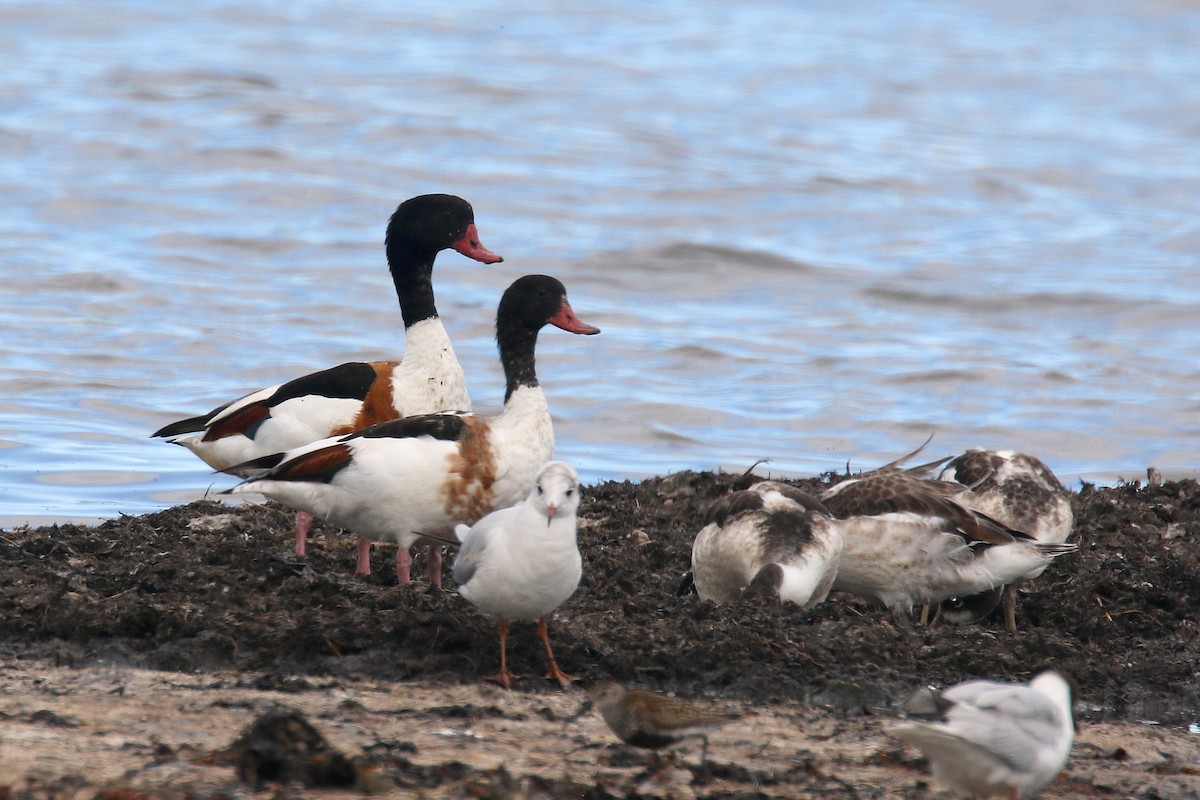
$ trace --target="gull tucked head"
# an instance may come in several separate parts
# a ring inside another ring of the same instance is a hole
[[[576,514],[580,501],[579,480],[575,469],[568,463],[561,461],[550,461],[544,465],[538,474],[535,487],[530,494],[529,501],[538,512],[547,518],[548,527],[555,519],[571,518]]]

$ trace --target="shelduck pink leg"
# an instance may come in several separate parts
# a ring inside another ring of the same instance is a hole
[[[298,511],[295,517],[295,554],[299,556],[305,556],[307,535],[311,526],[312,516],[308,512],[302,511]]]
[[[357,561],[355,573],[356,576],[369,576],[371,572],[370,563],[371,539],[359,537],[357,541]]]
[[[396,568],[397,580],[400,585],[409,585],[411,582],[411,568],[413,559],[409,549],[402,547],[398,547],[396,555]]]
[[[427,556],[427,576],[431,585],[441,588],[442,570],[442,547],[437,545],[432,545],[428,547]]]

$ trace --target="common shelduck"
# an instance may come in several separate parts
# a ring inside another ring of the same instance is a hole
[[[934,775],[965,797],[980,798],[1005,795],[1012,800],[1031,797],[1057,777],[1068,760],[1074,736],[1071,685],[1061,674],[1052,670],[1037,675],[1028,685],[982,680],[963,682],[940,692],[926,688],[916,691],[905,707],[910,721],[891,729],[891,734],[921,750],[930,760]]]
[[[506,648],[509,621],[536,621],[550,667],[545,677],[556,680],[564,687],[577,678],[564,673],[556,662],[548,639],[547,616],[573,595],[582,577],[582,562],[577,543],[576,516],[580,501],[579,479],[573,466],[561,461],[550,461],[540,469],[533,488],[522,503],[487,514],[472,526],[458,525],[455,532],[461,544],[454,562],[453,573],[460,595],[484,612],[497,617],[500,649],[500,668],[495,680],[508,688],[516,677],[507,669]]]
[[[916,605],[938,603],[945,599],[987,591],[1049,564],[1054,557],[1075,551],[1076,545],[1040,543],[1021,531],[1014,530],[954,499],[962,487],[948,482],[923,479],[897,469],[885,469],[840,482],[822,493],[821,499],[838,520],[844,544],[833,589],[879,600],[897,615],[905,615]]]
[[[938,475],[940,480],[951,481],[966,487],[966,491],[957,494],[956,499],[1016,530],[1024,532],[1037,541],[1051,544],[1065,542],[1071,535],[1074,520],[1069,493],[1049,468],[1035,456],[1009,450],[991,450],[973,448],[947,462]],[[987,614],[998,602],[1003,602],[1006,628],[1016,633],[1016,592],[1021,582],[1038,577],[1045,569],[1044,565],[1022,576],[1017,581],[979,596],[956,598],[954,610],[943,603],[938,615],[947,621],[961,623],[972,622]]]
[[[694,583],[700,598],[723,604],[735,602],[741,598],[768,597],[797,604],[807,610],[825,600],[835,578],[843,544],[838,524],[819,500],[793,486],[773,481],[762,481],[745,490],[731,493],[717,500],[709,510],[705,525],[694,539],[691,564]]]
[[[488,513],[515,504],[533,489],[538,471],[552,456],[554,437],[550,413],[535,371],[535,347],[539,330],[548,323],[576,334],[597,334],[600,330],[576,318],[561,282],[549,276],[532,275],[520,278],[504,292],[497,315],[496,336],[506,381],[505,405],[498,416],[446,414],[407,417],[381,423],[344,436],[329,438],[236,466],[231,472],[254,475],[228,491],[235,493],[258,492],[289,507],[303,510],[367,539],[398,542],[396,562],[398,580],[403,584],[410,582],[411,547],[425,533],[442,540],[452,536],[455,524],[473,524]]]
[[[486,265],[504,260],[481,245],[470,203],[454,195],[434,194],[415,197],[401,203],[390,219],[385,238],[386,257],[399,301],[406,334],[406,348],[402,361],[349,362],[248,394],[206,414],[171,423],[152,434],[187,448],[217,470],[227,471],[241,463],[399,417],[471,409],[465,379],[435,305],[431,276],[436,254],[449,247]],[[297,514],[295,552],[303,556],[310,519],[306,511]],[[369,573],[369,561],[359,558],[358,572]],[[370,543],[360,542],[360,555]],[[430,564],[440,578],[440,565]]]

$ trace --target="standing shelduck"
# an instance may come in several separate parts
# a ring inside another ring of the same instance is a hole
[[[203,415],[171,423],[152,434],[185,447],[217,470],[230,471],[238,464],[400,417],[452,411],[471,411],[465,379],[435,305],[431,272],[438,252],[451,248],[486,265],[503,260],[480,244],[471,205],[455,195],[433,194],[411,198],[399,205],[389,222],[385,239],[386,254],[406,330],[406,350],[402,361],[349,362],[248,394]],[[307,533],[312,520],[306,512],[297,513],[295,552],[304,556]],[[369,574],[369,540],[360,541],[357,573]],[[440,550],[431,551],[430,578],[440,583]]]
[[[520,278],[504,292],[497,315],[496,336],[506,380],[505,406],[498,416],[446,414],[409,417],[385,422],[342,437],[333,437],[237,466],[231,472],[254,475],[229,491],[233,493],[255,492],[312,514],[367,539],[393,541],[399,545],[396,560],[398,580],[407,584],[411,565],[410,548],[427,532],[433,540],[450,538],[456,524],[473,524],[488,513],[517,503],[533,489],[537,474],[553,453],[554,437],[549,408],[535,372],[535,348],[539,330],[548,323],[576,334],[597,334],[600,330],[576,318],[561,282],[549,276],[533,275]]]

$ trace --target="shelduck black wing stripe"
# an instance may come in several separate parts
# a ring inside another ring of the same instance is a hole
[[[341,441],[348,441],[355,438],[395,438],[400,439],[427,436],[446,441],[456,441],[460,439],[468,424],[466,416],[447,414],[431,414],[405,417],[376,424],[348,435]]]
[[[278,405],[288,400],[306,396],[316,396],[339,399],[364,399],[376,378],[375,368],[368,362],[349,362],[297,378],[284,384],[263,403],[269,406]]]

